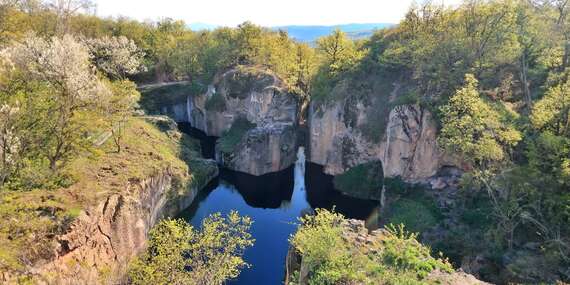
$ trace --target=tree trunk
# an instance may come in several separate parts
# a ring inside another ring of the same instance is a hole
[[[521,87],[526,106],[529,113],[531,112],[532,104],[532,100],[530,91],[529,87],[528,76],[528,64],[526,59],[526,55],[523,51],[521,58],[521,68],[520,75]]]

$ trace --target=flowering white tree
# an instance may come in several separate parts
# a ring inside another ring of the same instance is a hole
[[[106,97],[110,96],[110,92],[106,84],[97,77],[95,69],[91,64],[89,51],[86,45],[77,40],[72,35],[66,35],[62,37],[55,37],[48,40],[31,35],[26,37],[24,41],[11,47],[8,51],[8,56],[15,66],[25,76],[26,80],[40,82],[49,89],[44,95],[49,109],[49,118],[46,118],[44,126],[46,135],[44,148],[52,170],[56,170],[60,161],[67,159],[69,155],[73,153],[81,142],[82,129],[75,117],[79,112],[93,109],[96,104]]]
[[[0,107],[0,186],[3,184],[13,171],[18,161],[19,153],[21,145],[20,139],[16,135],[14,126],[18,113],[19,109],[5,104]]]
[[[123,36],[118,37],[106,37],[95,39],[89,39],[85,40],[90,51],[93,64],[101,71],[112,78],[119,79],[123,79],[128,75],[132,75],[145,70],[142,64],[144,56],[144,52],[138,48],[134,41]]]

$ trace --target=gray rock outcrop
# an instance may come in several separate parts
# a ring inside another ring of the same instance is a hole
[[[361,102],[349,102],[345,100],[329,105],[311,106],[309,115],[310,135],[310,161],[324,166],[325,172],[332,175],[337,175],[345,172],[352,167],[371,161],[381,161],[385,177],[392,177],[401,176],[405,181],[412,182],[423,181],[428,178],[434,176],[441,167],[451,162],[446,158],[437,145],[437,127],[430,112],[417,105],[400,105],[391,109],[385,119],[385,123],[378,118],[378,110],[368,107]],[[372,131],[383,133],[380,140],[375,141],[365,135],[366,129],[371,127],[370,120],[380,120]],[[354,104],[355,110],[350,111],[345,104]],[[347,112],[352,112],[354,116],[347,116]]]
[[[204,95],[189,97],[187,104],[189,117],[188,121],[194,127],[204,131],[207,135],[221,137],[231,128],[233,123],[239,118],[244,118],[257,126],[245,134],[231,153],[222,153],[217,149],[219,161],[222,165],[230,169],[254,175],[261,175],[282,170],[292,165],[295,160],[296,129],[298,117],[299,100],[296,95],[289,92],[284,82],[271,72],[261,67],[245,66],[239,66],[217,76]]]

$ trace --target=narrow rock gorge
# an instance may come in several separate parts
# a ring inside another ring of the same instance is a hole
[[[437,126],[431,112],[417,104],[394,104],[405,88],[396,82],[390,89],[376,91],[390,95],[382,97],[372,92],[357,96],[339,96],[344,99],[333,99],[324,102],[316,101],[310,103],[307,116],[308,135],[307,144],[309,161],[323,166],[326,174],[339,175],[356,166],[379,160],[383,166],[383,174],[387,177],[400,177],[407,182],[424,182],[437,174],[442,167],[454,166],[459,164],[442,152],[437,144]],[[284,81],[265,68],[254,66],[238,66],[217,75],[205,93],[194,96],[188,96],[186,101],[175,105],[162,107],[162,112],[176,120],[186,122],[210,136],[225,137],[238,119],[246,119],[252,126],[242,131],[241,137],[233,138],[236,144],[230,149],[215,148],[218,163],[230,169],[254,175],[261,175],[282,170],[293,165],[300,129],[299,121],[302,103],[299,98],[288,90]],[[351,90],[341,90],[348,95]]]

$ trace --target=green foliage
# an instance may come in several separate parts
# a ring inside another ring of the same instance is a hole
[[[362,164],[351,168],[346,172],[340,175],[335,176],[333,181],[334,183],[335,189],[339,190],[347,194],[364,199],[380,199],[382,186],[383,186],[383,171],[381,162],[370,162],[368,163]]]
[[[300,218],[301,225],[298,231],[291,237],[290,242],[303,258],[303,264],[308,266],[309,275],[307,280],[309,284],[417,284],[432,271],[436,269],[449,272],[453,270],[448,262],[430,257],[430,249],[420,244],[416,239],[416,235],[407,233],[402,226],[388,228],[376,243],[367,244],[367,255],[356,242],[342,233],[349,230],[344,227],[347,221],[342,215],[322,209],[316,209],[316,215]]]
[[[555,134],[570,137],[570,81],[549,88],[543,98],[536,103],[533,107],[530,119],[533,127],[539,130],[547,130]]]
[[[218,112],[222,112],[226,110],[226,102],[224,97],[221,93],[215,92],[212,96],[208,98],[205,104],[206,111],[207,110],[209,110]]]
[[[242,117],[238,117],[233,123],[230,129],[223,134],[218,141],[217,145],[223,153],[232,153],[239,144],[247,132],[252,129],[256,127],[256,124],[249,122],[246,118]]]
[[[418,277],[423,278],[427,276],[431,272],[436,269],[448,272],[454,271],[450,264],[443,260],[431,257],[431,250],[417,241],[417,234],[411,233],[405,230],[404,226],[400,224],[399,226],[387,225],[387,234],[384,240],[384,249],[382,253],[382,260],[386,263],[402,271],[409,270],[417,273]]]
[[[129,277],[132,284],[222,284],[225,280],[237,277],[242,268],[249,266],[242,258],[244,250],[253,245],[254,241],[249,233],[252,222],[249,217],[240,217],[237,212],[233,211],[226,217],[222,217],[218,212],[204,219],[200,231],[196,230],[184,220],[164,220],[157,224],[149,233],[149,243],[146,252],[132,262],[129,271]]]
[[[449,103],[441,108],[442,118],[442,129],[438,140],[441,146],[452,153],[458,154],[467,161],[478,167],[481,166],[486,167],[493,162],[499,162],[504,160],[509,149],[515,146],[521,139],[521,134],[511,126],[504,124],[501,119],[500,115],[489,106],[484,100],[480,98],[478,91],[478,82],[473,76],[468,74],[465,78],[466,82],[464,87],[458,90],[454,96],[450,98]]]
[[[424,199],[414,197],[414,201],[408,198],[399,199],[392,204],[390,206],[389,222],[395,224],[402,224],[412,231],[422,233],[436,226],[441,220],[434,208]]]
[[[331,35],[320,38],[317,41],[317,48],[324,54],[326,67],[329,72],[333,74],[347,69],[357,62],[362,55],[356,48],[354,42],[347,37],[346,33],[343,32],[337,28]]]
[[[528,149],[526,153],[528,158],[529,166],[553,177],[554,181],[562,185],[570,183],[570,138],[555,135],[547,131],[538,135],[532,142],[528,144]]]

